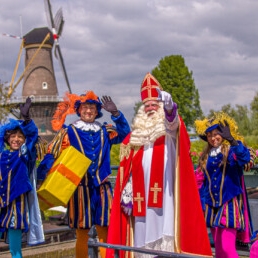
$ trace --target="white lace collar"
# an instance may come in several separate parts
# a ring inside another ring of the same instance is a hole
[[[221,154],[221,146],[214,148],[211,149],[209,155],[213,157],[217,156],[220,152]]]
[[[93,123],[89,123],[85,122],[80,119],[78,120],[76,120],[73,124],[75,127],[83,131],[92,131],[96,132],[100,130],[101,128],[101,124],[99,122],[95,121]]]

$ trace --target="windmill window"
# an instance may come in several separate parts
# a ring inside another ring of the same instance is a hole
[[[48,85],[47,82],[43,82],[42,85],[42,89],[48,89]]]
[[[40,129],[41,133],[47,132],[46,131],[46,125],[44,124],[43,123],[40,127]]]

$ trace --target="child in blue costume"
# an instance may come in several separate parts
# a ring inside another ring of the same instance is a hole
[[[216,258],[234,258],[238,257],[236,249],[236,239],[241,236],[244,242],[250,241],[251,231],[251,221],[243,176],[245,165],[249,163],[251,159],[250,155],[250,151],[243,143],[243,137],[238,134],[235,121],[224,112],[215,113],[213,118],[195,121],[196,130],[200,137],[208,143],[199,160],[199,166],[196,172],[196,176],[201,198],[207,227],[211,230],[215,246]],[[239,233],[243,234],[240,236]]]
[[[72,146],[89,158],[92,161],[85,175],[68,203],[68,210],[69,226],[76,229],[76,258],[84,258],[88,256],[87,244],[89,229],[94,225],[96,225],[97,230],[100,241],[106,242],[107,228],[109,224],[109,217],[112,199],[112,190],[108,177],[111,173],[110,160],[110,152],[112,145],[121,143],[130,131],[130,128],[122,112],[118,110],[111,98],[107,96],[103,96],[101,100],[93,91],[89,91],[84,94],[79,96],[75,94],[67,94],[63,102],[59,103],[52,121],[52,126],[58,133],[49,145],[49,152],[39,166],[38,171],[38,175],[43,179],[53,164],[56,159],[65,148]],[[102,116],[101,108],[112,114],[111,118],[115,126],[100,123],[96,120]],[[80,117],[70,125],[64,125],[65,119],[67,114],[76,114]],[[100,251],[102,257],[106,256],[103,247]]]
[[[0,229],[1,233],[6,232],[8,233],[9,246],[12,257],[18,258],[22,256],[21,243],[22,245],[22,232],[30,232],[30,224],[34,225],[37,224],[38,232],[32,232],[33,235],[30,244],[36,244],[44,241],[43,229],[41,221],[39,209],[37,214],[34,213],[36,207],[38,207],[35,188],[35,181],[31,181],[31,175],[35,167],[37,155],[36,146],[35,146],[38,140],[38,130],[34,122],[30,118],[29,111],[31,104],[31,99],[27,98],[26,103],[20,105],[21,114],[25,121],[10,119],[9,123],[5,124],[0,127],[0,184]]]

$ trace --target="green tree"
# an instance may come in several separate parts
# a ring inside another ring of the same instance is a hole
[[[222,111],[226,113],[233,118],[236,122],[237,123],[239,132],[244,136],[252,134],[252,127],[250,117],[250,111],[249,111],[247,106],[238,105],[234,108],[229,104],[227,104],[222,106],[221,110],[216,111],[212,110],[209,111],[209,113],[208,117],[210,118],[212,117],[214,112],[217,112]]]
[[[234,117],[237,123],[239,128],[239,132],[243,135],[250,135],[252,132],[252,130],[250,118],[249,112],[250,113],[247,107],[248,106],[236,105],[236,113]]]
[[[171,55],[163,58],[159,61],[159,65],[152,70],[152,74],[157,78],[164,90],[168,92],[172,95],[173,101],[177,103],[179,113],[183,119],[187,127],[188,128],[192,127],[195,120],[203,117],[203,113],[201,107],[200,108],[199,92],[195,85],[192,72],[188,70],[188,68],[185,64],[184,58],[180,55]]]
[[[251,113],[252,129],[252,133],[253,135],[257,135],[258,137],[258,92],[256,92],[256,95],[254,97],[253,102],[252,100],[250,107],[251,105]]]
[[[140,101],[138,102],[136,102],[134,108],[134,117],[136,115],[139,109],[142,104],[142,102]]]
[[[116,145],[112,145],[110,156],[111,161],[111,165],[119,165],[120,161],[119,156],[120,148],[120,144],[114,144]]]
[[[11,108],[14,108],[14,105],[8,104],[7,103],[7,99],[9,87],[8,88],[7,83],[3,83],[0,79],[0,121],[1,123],[5,122],[7,118],[10,113]]]

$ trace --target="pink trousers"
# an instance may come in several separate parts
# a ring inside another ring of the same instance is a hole
[[[232,228],[220,228],[216,227],[218,228],[211,228],[211,231],[213,238],[215,246],[215,250],[216,258],[239,258],[238,254],[236,250],[236,238],[237,230]]]
[[[258,258],[258,240],[256,240],[252,245],[250,251],[250,258]]]

